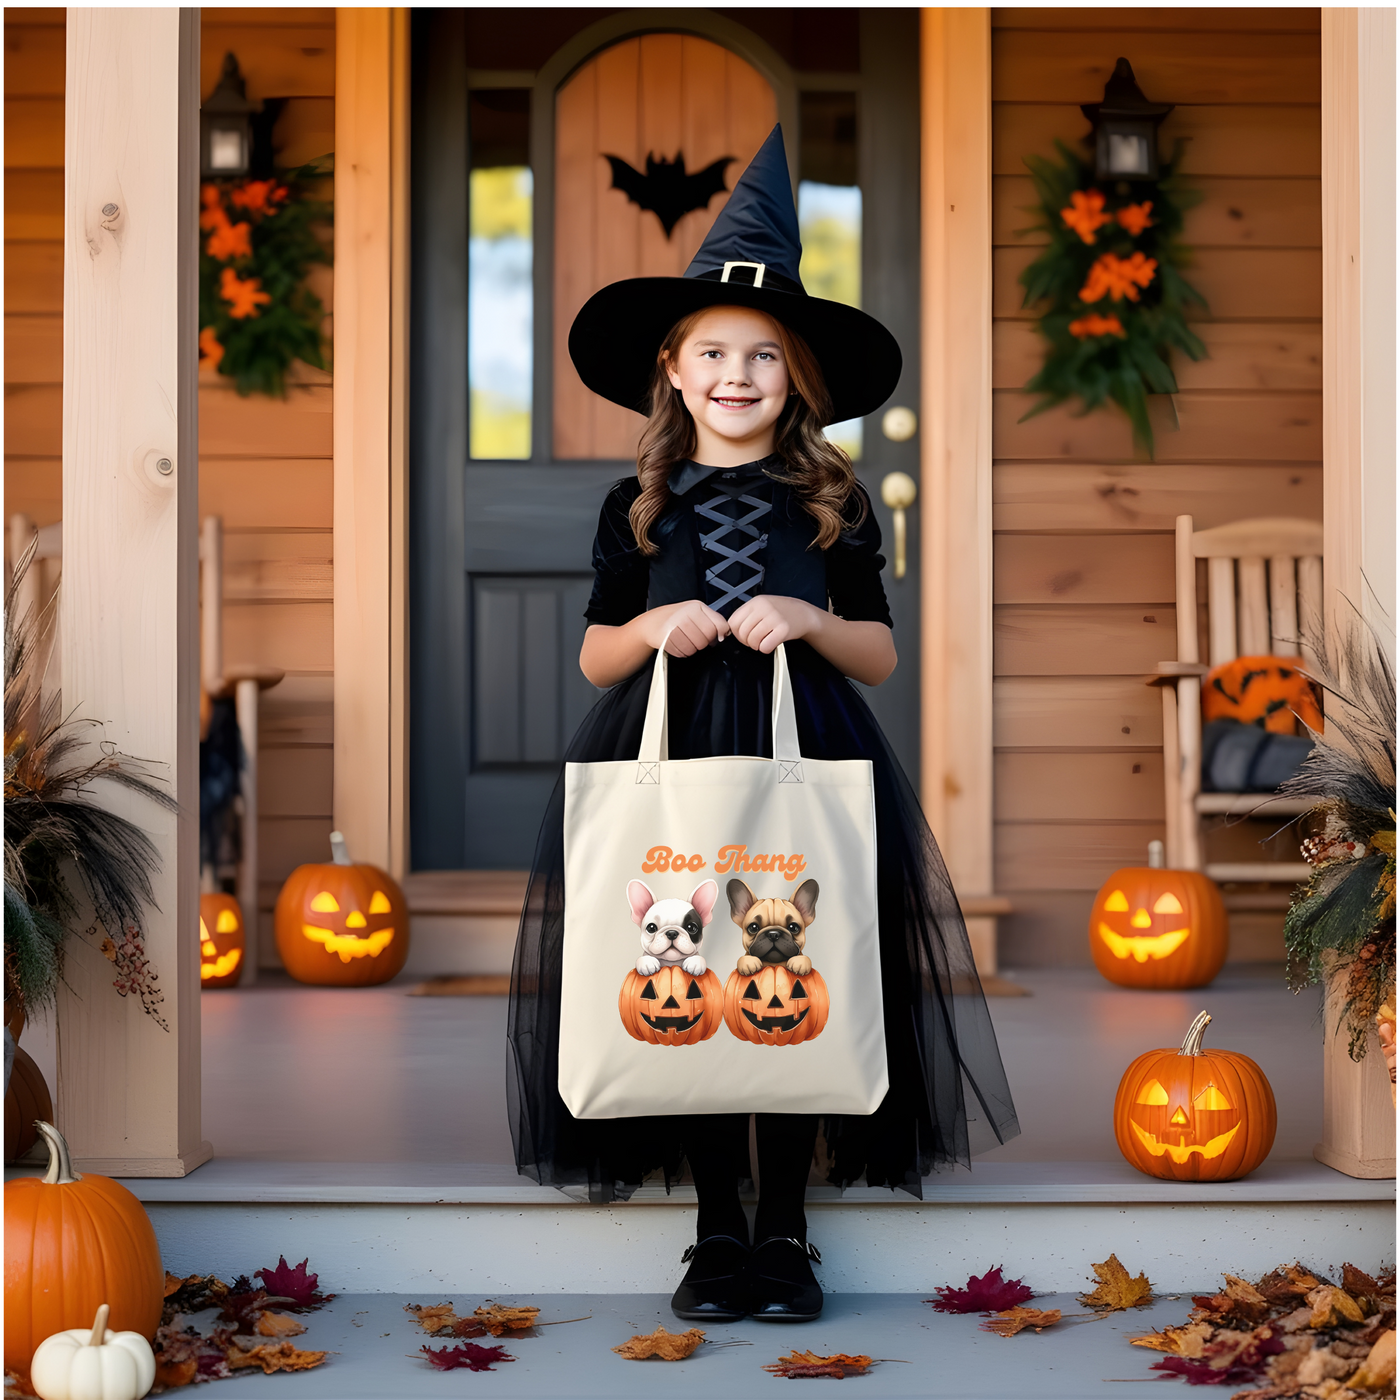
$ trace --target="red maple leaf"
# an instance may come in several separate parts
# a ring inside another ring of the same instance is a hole
[[[1247,1366],[1233,1366],[1223,1369],[1215,1369],[1206,1361],[1168,1355],[1153,1365],[1151,1369],[1179,1375],[1191,1385],[1233,1385],[1255,1380],[1259,1374],[1258,1368]]]
[[[268,1297],[285,1300],[278,1305],[289,1311],[301,1311],[313,1309],[333,1299],[336,1295],[317,1291],[318,1275],[307,1271],[308,1259],[304,1260],[294,1268],[287,1265],[285,1257],[279,1254],[278,1265],[274,1268],[256,1270],[256,1276],[262,1278]]]
[[[475,1372],[482,1371],[491,1371],[495,1363],[512,1362],[516,1359],[501,1346],[485,1346],[469,1342],[465,1342],[453,1347],[433,1348],[424,1344],[420,1350],[435,1370],[446,1371],[465,1368]]]
[[[938,1298],[926,1300],[937,1312],[958,1314],[1003,1311],[1027,1302],[1036,1294],[1020,1280],[1003,1280],[1001,1266],[996,1266],[981,1277],[971,1276],[965,1288],[936,1287]]]

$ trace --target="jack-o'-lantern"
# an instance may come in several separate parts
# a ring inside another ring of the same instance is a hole
[[[201,986],[210,989],[236,985],[239,979],[245,954],[245,936],[240,906],[234,897],[223,893],[209,893],[200,896]]]
[[[409,949],[408,911],[402,890],[387,873],[369,864],[353,864],[340,832],[331,835],[333,863],[300,865],[288,878],[278,896],[274,920],[278,949],[285,968],[297,980],[314,986],[374,986],[392,979],[403,968]]]
[[[799,977],[781,964],[766,965],[750,977],[736,971],[730,974],[725,988],[724,1017],[729,1030],[738,1038],[759,1045],[782,1046],[799,1044],[816,1038],[826,1026],[829,1010],[829,995],[825,982],[815,969]]]
[[[700,1043],[717,1033],[723,1017],[723,989],[716,975],[708,971],[696,979],[678,966],[662,966],[655,975],[645,976],[633,969],[624,981],[619,996],[619,1011],[624,1028],[634,1039],[655,1045],[682,1046]]]
[[[1113,1119],[1117,1144],[1129,1163],[1147,1175],[1174,1181],[1227,1181],[1246,1176],[1263,1162],[1272,1148],[1277,1126],[1276,1104],[1268,1080],[1255,1061],[1240,1053],[1202,1049],[1202,1037],[1211,1017],[1203,1011],[1190,1026],[1179,1052],[1169,1048],[1151,1051],[1137,1057],[1123,1076],[1115,1099]]]
[[[1097,968],[1106,979],[1120,986],[1151,989],[1177,989],[1201,986],[1211,981],[1222,968],[1228,949],[1228,920],[1217,886],[1200,872],[1162,869],[1150,866],[1119,869],[1104,883],[1095,900],[1089,922],[1090,949]]]

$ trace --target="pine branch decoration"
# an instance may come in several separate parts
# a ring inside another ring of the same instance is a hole
[[[1377,1012],[1393,996],[1396,978],[1396,859],[1395,682],[1390,662],[1374,633],[1357,621],[1342,638],[1335,658],[1329,655],[1323,638],[1312,642],[1317,661],[1305,671],[1327,694],[1327,732],[1313,734],[1313,747],[1299,774],[1280,788],[1283,794],[1320,798],[1306,818],[1310,832],[1301,849],[1314,870],[1308,881],[1295,892],[1284,924],[1289,983],[1294,990],[1343,974],[1347,977],[1343,1014],[1352,1059],[1363,1059]]]
[[[1182,276],[1188,253],[1181,241],[1184,211],[1200,201],[1199,193],[1184,188],[1177,172],[1183,147],[1179,142],[1156,184],[1119,182],[1100,189],[1091,163],[1057,140],[1057,161],[1034,155],[1026,158],[1037,197],[1035,230],[1048,235],[1049,245],[1020,275],[1026,308],[1040,307],[1037,328],[1046,342],[1044,365],[1024,388],[1041,397],[1021,422],[1067,401],[1079,400],[1082,415],[1113,402],[1127,414],[1137,446],[1151,456],[1155,448],[1146,395],[1178,392],[1170,357],[1177,350],[1195,361],[1206,356],[1205,346],[1186,323],[1185,312],[1190,304],[1206,309],[1206,301]]]

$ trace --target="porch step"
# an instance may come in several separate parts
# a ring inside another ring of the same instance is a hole
[[[857,1393],[868,1400],[936,1396],[946,1400],[1000,1400],[1026,1396],[1041,1400],[1079,1400],[1105,1394],[1103,1382],[1113,1380],[1112,1400],[1162,1400],[1161,1373],[1149,1369],[1160,1355],[1128,1344],[1127,1337],[1185,1321],[1190,1299],[1164,1297],[1149,1306],[1088,1323],[1069,1320],[1040,1334],[1010,1341],[979,1331],[979,1317],[937,1314],[924,1302],[928,1290],[892,1295],[827,1293],[822,1318],[796,1328],[747,1321],[707,1327],[706,1342],[689,1359],[671,1364],[631,1362],[610,1350],[638,1333],[686,1328],[669,1312],[669,1292],[502,1295],[500,1301],[540,1306],[542,1322],[586,1319],[538,1329],[537,1336],[499,1339],[512,1361],[487,1372],[448,1378],[430,1369],[419,1348],[454,1345],[453,1338],[428,1340],[404,1309],[404,1304],[449,1301],[468,1312],[484,1300],[480,1292],[436,1286],[430,1289],[396,1293],[345,1294],[303,1319],[309,1330],[296,1344],[330,1353],[322,1367],[294,1374],[238,1375],[218,1383],[219,1400],[409,1400],[423,1396],[592,1398],[656,1400],[657,1395],[752,1400],[786,1394],[762,1368],[795,1348],[827,1355],[841,1352],[886,1358],[858,1380]],[[1035,1306],[1071,1314],[1085,1311],[1071,1292],[1036,1299]]]
[[[926,1182],[923,1202],[889,1190],[808,1188],[809,1232],[824,1254],[823,1284],[843,1294],[917,1292],[1001,1263],[1039,1289],[1075,1290],[1089,1278],[1089,1265],[1114,1253],[1167,1292],[1202,1288],[1221,1271],[1256,1275],[1297,1258],[1324,1268],[1365,1260],[1378,1266],[1394,1261],[1394,1183],[1356,1180],[1309,1161],[1272,1161],[1246,1181],[1216,1185],[1166,1183],[1143,1177],[1123,1163],[988,1163]],[[361,1292],[458,1290],[485,1294],[668,1291],[675,1285],[678,1255],[695,1236],[694,1188],[643,1187],[629,1202],[594,1206],[512,1176],[500,1167],[439,1164],[241,1163],[218,1159],[183,1180],[129,1180],[155,1222],[167,1268],[175,1272],[245,1273],[277,1257],[308,1258],[333,1288]]]

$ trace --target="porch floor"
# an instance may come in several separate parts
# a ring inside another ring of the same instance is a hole
[[[783,1327],[749,1321],[707,1328],[707,1342],[745,1341],[753,1345],[710,1349],[707,1345],[679,1364],[626,1362],[609,1348],[661,1325],[674,1332],[686,1327],[671,1314],[667,1295],[559,1294],[504,1300],[541,1306],[541,1320],[592,1317],[569,1325],[542,1328],[536,1336],[498,1342],[516,1359],[490,1372],[449,1378],[433,1371],[419,1353],[421,1345],[452,1346],[451,1339],[429,1340],[403,1310],[403,1304],[443,1302],[440,1295],[345,1294],[311,1317],[296,1345],[333,1352],[321,1368],[291,1375],[244,1374],[218,1384],[219,1397],[296,1397],[301,1400],[391,1400],[462,1393],[485,1397],[655,1396],[660,1388],[671,1394],[739,1400],[782,1393],[762,1368],[795,1348],[827,1355],[842,1352],[888,1358],[860,1379],[861,1396],[996,1400],[1032,1395],[1038,1400],[1080,1400],[1099,1394],[1105,1381],[1128,1384],[1112,1400],[1160,1400],[1162,1374],[1149,1369],[1161,1354],[1130,1346],[1125,1338],[1184,1320],[1191,1304],[1185,1296],[1096,1321],[1068,1319],[1046,1332],[1005,1339],[979,1331],[979,1317],[935,1314],[917,1294],[828,1294],[822,1318],[811,1324]],[[1037,1298],[1036,1307],[1083,1314],[1073,1293]],[[482,1299],[453,1298],[460,1310],[471,1310]]]
[[[1394,1189],[1389,1182],[1358,1182],[1317,1164],[1311,1154],[1321,1128],[1321,1029],[1316,991],[1291,995],[1274,965],[1228,966],[1211,987],[1183,993],[1132,992],[1110,986],[1090,970],[1044,969],[1009,975],[1032,991],[1029,997],[991,999],[990,1006],[1023,1128],[1019,1137],[976,1158],[972,1170],[940,1174],[925,1182],[925,1200],[970,1204],[982,1202],[1356,1200],[1381,1198]],[[358,990],[308,988],[275,973],[251,989],[207,993],[203,999],[203,1130],[216,1149],[214,1160],[182,1180],[132,1180],[131,1187],[146,1201],[547,1203],[563,1197],[515,1173],[505,1105],[505,997],[410,997],[414,979]],[[1126,1165],[1113,1139],[1109,1112],[1119,1076],[1132,1057],[1146,1049],[1174,1044],[1202,1006],[1215,1017],[1206,1042],[1250,1054],[1265,1069],[1279,1101],[1279,1131],[1271,1158],[1246,1181],[1207,1186],[1156,1182]],[[904,1193],[856,1188],[843,1194],[813,1182],[809,1200],[853,1203],[908,1202]],[[665,1199],[662,1187],[647,1184],[634,1200]],[[682,1185],[670,1202],[693,1201],[693,1191]]]
[[[505,1106],[505,997],[409,997],[417,979],[353,991],[305,987],[282,975],[264,975],[256,988],[206,993],[202,999],[204,1132],[215,1148],[216,1162],[386,1164],[471,1166],[478,1181],[517,1182]],[[1146,1049],[1177,1044],[1196,1012],[1205,1007],[1214,1016],[1205,1044],[1247,1053],[1265,1069],[1279,1101],[1279,1128],[1272,1161],[1308,1160],[1320,1133],[1322,1094],[1320,999],[1315,990],[1292,996],[1274,965],[1228,966],[1210,987],[1186,992],[1133,992],[1108,985],[1092,970],[1042,969],[1009,976],[1032,991],[1029,997],[992,998],[989,1004],[1021,1121],[1021,1136],[977,1158],[979,1164],[1115,1163],[1120,1160],[1111,1129],[1111,1106],[1118,1079],[1132,1058]]]

